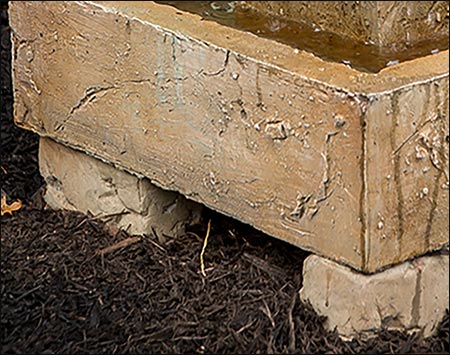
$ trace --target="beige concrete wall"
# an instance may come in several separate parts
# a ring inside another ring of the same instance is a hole
[[[448,18],[449,8],[448,1],[241,1],[241,6],[250,7],[263,13],[271,13],[295,21],[319,28],[359,42],[371,42],[380,47],[388,50],[394,48],[403,49],[407,43],[413,44],[444,37],[448,38],[449,22]]]
[[[429,83],[422,83],[388,93],[373,96],[366,114],[366,152],[367,168],[366,172],[367,186],[367,228],[366,263],[373,269],[378,269],[388,260],[395,262],[435,249],[444,242],[448,243],[449,218],[449,83],[448,76]]]
[[[373,271],[429,249],[439,247],[448,241],[441,222],[431,224],[430,244],[424,249],[422,233],[410,240],[405,237],[402,252],[396,252],[398,228],[388,221],[392,233],[383,240],[375,229],[373,211],[382,211],[383,215],[396,214],[387,204],[372,210],[373,199],[382,170],[369,179],[371,164],[388,160],[390,145],[383,139],[380,144],[387,150],[378,152],[369,146],[379,130],[391,130],[378,107],[395,91],[407,93],[411,87],[410,100],[415,100],[417,82],[430,87],[448,77],[448,52],[389,68],[376,75],[361,73],[346,66],[323,61],[307,53],[297,53],[287,46],[234,30],[166,6],[137,2],[102,2],[100,6],[90,2],[13,2],[11,6],[10,20],[13,28],[14,56],[15,120],[22,126],[111,162],[124,169],[147,176],[160,187],[178,191],[195,200],[293,244],[364,271]],[[448,106],[440,105],[441,93],[427,111],[439,106],[448,121]],[[394,142],[396,147],[411,130],[399,128]],[[415,115],[402,111],[402,120],[416,120]],[[435,169],[425,176],[427,183],[436,180]],[[440,206],[448,196],[447,189],[436,203]],[[390,196],[381,196],[382,203],[392,200]],[[431,210],[424,207],[418,211],[429,215]],[[445,217],[445,209],[439,208],[440,218]]]
[[[345,38],[349,38],[359,42],[371,41],[377,43],[378,39],[377,22],[377,8],[376,1],[361,1],[356,3],[355,1],[240,1],[239,6],[244,9],[251,8],[264,14],[268,13],[293,21],[334,33]]]

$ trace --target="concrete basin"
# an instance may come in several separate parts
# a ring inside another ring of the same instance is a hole
[[[374,272],[448,244],[449,164],[449,59],[448,50],[395,65],[374,73],[361,72],[342,64],[323,60],[312,54],[281,43],[227,27],[172,7],[151,2],[60,1],[56,2],[10,2],[10,16],[14,45],[15,120],[18,125],[68,146],[85,152],[127,171],[146,177],[161,188],[180,192],[189,198],[251,225],[275,237],[363,272]]]

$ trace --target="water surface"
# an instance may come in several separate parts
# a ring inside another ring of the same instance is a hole
[[[368,72],[376,72],[388,66],[448,49],[448,37],[415,44],[406,50],[400,51],[393,50],[389,51],[383,50],[372,44],[359,42],[346,38],[344,39],[337,35],[329,32],[321,31],[317,28],[269,14],[265,14],[237,6],[238,1],[156,1],[156,2],[173,6],[181,10],[200,15],[206,20],[210,20],[240,30],[253,33],[259,36],[275,40],[301,50],[310,52],[323,59],[347,64],[358,70]]]

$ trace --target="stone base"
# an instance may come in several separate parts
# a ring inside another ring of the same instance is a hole
[[[425,337],[432,335],[449,306],[449,255],[437,255],[420,257],[412,261],[403,263],[376,274],[368,275],[356,272],[349,268],[315,255],[310,256],[305,260],[303,274],[303,287],[300,291],[300,296],[303,301],[310,303],[318,313],[328,317],[327,325],[330,330],[336,329],[343,338],[352,338],[356,336],[370,336],[382,328],[405,330],[422,330]]]
[[[97,159],[46,138],[40,138],[39,160],[40,170],[47,184],[45,199],[51,208],[72,210],[91,214],[96,217],[102,218],[133,235],[153,234],[153,229],[159,240],[163,242],[166,237],[175,237],[183,233],[187,224],[197,223],[200,219],[201,205],[187,200],[180,194],[163,190],[151,184],[147,178],[140,178],[105,163]]]

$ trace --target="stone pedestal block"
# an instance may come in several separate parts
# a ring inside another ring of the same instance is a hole
[[[142,235],[152,235],[154,231],[161,242],[168,237],[174,237],[184,232],[186,224],[198,222],[200,216],[201,206],[186,199],[178,193],[163,190],[151,184],[148,179],[139,177],[118,169],[95,158],[42,137],[40,141],[39,158],[40,170],[47,184],[45,199],[51,208],[79,211],[107,220],[131,234]]]
[[[390,329],[409,330],[422,330],[425,336],[431,335],[449,307],[449,254],[426,256],[396,266],[372,275],[363,274],[324,258],[313,255],[305,259],[303,274],[303,287],[300,292],[301,299],[306,302],[310,302],[317,312],[328,317],[327,324],[330,330],[336,329],[341,336],[349,338],[359,335],[371,335],[383,327]]]

